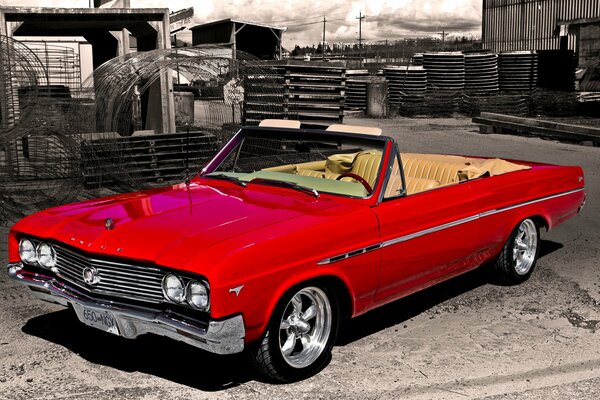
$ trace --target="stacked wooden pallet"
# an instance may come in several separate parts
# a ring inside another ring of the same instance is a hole
[[[249,75],[244,78],[244,95],[243,118],[243,124],[256,125],[264,119],[275,118],[282,118],[285,114],[284,105],[287,99],[284,92],[285,80],[284,76],[274,69],[271,73]]]
[[[84,141],[81,145],[81,153],[82,171],[85,185],[89,187],[99,187],[109,185],[119,185],[133,187],[139,187],[145,184],[161,184],[169,182],[182,180],[185,175],[185,171],[189,168],[190,173],[197,173],[200,169],[215,153],[218,149],[219,143],[215,136],[201,132],[123,137],[118,137]]]
[[[578,101],[583,103],[588,102],[600,102],[600,92],[579,92],[578,97]]]
[[[366,110],[367,102],[367,84],[370,78],[368,70],[364,69],[359,70],[346,70],[346,88],[345,109],[354,110]]]
[[[309,124],[330,124],[343,122],[346,85],[346,79],[345,68],[341,66],[325,66],[292,61],[283,63],[279,62],[269,64],[273,72],[273,76],[265,76],[263,85],[245,85],[244,124],[258,124],[262,119],[269,118],[296,119]],[[259,95],[262,95],[262,100],[258,101]],[[250,98],[255,100],[250,102]]]

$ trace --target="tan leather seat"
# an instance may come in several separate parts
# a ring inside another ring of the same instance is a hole
[[[487,175],[493,176],[529,168],[529,167],[512,163],[499,159],[481,159],[458,156],[454,156],[430,154],[405,153],[401,155],[404,169],[405,176],[426,179],[430,179],[438,181],[442,185],[446,185]]]
[[[415,194],[441,186],[438,181],[431,179],[425,179],[405,176],[406,192],[409,195]],[[402,182],[399,169],[398,162],[395,160],[386,189],[385,198],[395,197],[399,195],[402,188]]]
[[[461,157],[412,154],[401,154],[405,176],[436,181],[441,185],[457,183],[460,181],[459,172],[468,165],[468,159]]]
[[[382,155],[376,151],[372,153],[359,153],[356,157],[352,166],[350,172],[358,175],[362,177],[373,187],[377,178],[379,172]]]
[[[440,186],[440,184],[438,181],[431,179],[416,178],[407,176],[405,179],[407,187],[407,194],[409,195],[414,194],[433,189]]]

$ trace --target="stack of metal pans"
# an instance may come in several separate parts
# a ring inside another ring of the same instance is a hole
[[[366,99],[367,83],[369,80],[369,72],[365,69],[360,70],[346,70],[346,89],[345,108],[352,110],[366,110]]]
[[[418,66],[422,66],[423,64],[423,54],[421,53],[417,53],[413,55],[412,61],[412,65]]]
[[[501,91],[529,91],[534,89],[537,85],[538,67],[538,57],[536,51],[520,51],[518,52],[503,52],[499,54],[499,85]]]
[[[389,103],[392,105],[397,105],[401,102],[417,102],[423,100],[426,94],[427,88],[427,73],[423,67],[419,66],[386,66],[383,70],[385,78],[388,82],[388,87]]]
[[[459,52],[440,52],[436,53],[425,53],[423,57],[423,65],[427,72],[427,85],[429,91],[463,91],[465,87],[465,57],[463,53]]]
[[[499,88],[498,57],[495,53],[469,53],[465,54],[465,91],[478,94],[486,94],[498,92]]]

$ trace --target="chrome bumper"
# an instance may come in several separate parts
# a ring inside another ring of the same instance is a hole
[[[26,271],[21,263],[8,264],[8,277],[29,287],[36,298],[65,306],[72,305],[79,319],[84,323],[83,316],[84,308],[100,311],[109,311],[116,320],[120,336],[131,339],[143,334],[151,333],[175,339],[216,354],[231,354],[243,351],[245,332],[243,317],[239,315],[224,320],[210,321],[206,324],[196,324],[178,319],[163,312],[141,307],[94,299],[83,293],[50,277],[43,275]]]

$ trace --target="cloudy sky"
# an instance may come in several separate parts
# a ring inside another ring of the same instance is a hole
[[[202,23],[227,18],[234,18],[289,27],[284,36],[284,47],[292,49],[295,44],[304,45],[318,44],[321,40],[323,27],[322,18],[326,15],[326,42],[355,42],[358,37],[358,16],[360,11],[365,17],[362,28],[363,39],[369,42],[419,36],[431,36],[443,31],[455,35],[480,36],[481,28],[481,0],[373,0],[363,1],[341,0],[146,0],[131,0],[131,7],[154,7],[169,8],[173,11],[193,6],[195,11],[195,22]],[[65,7],[89,7],[90,0],[0,0],[0,5],[16,6]]]

